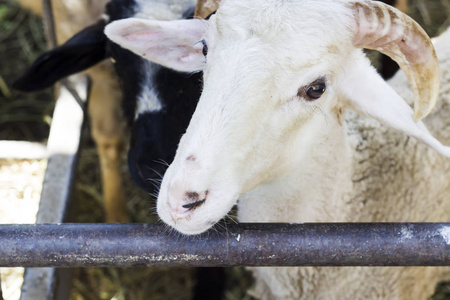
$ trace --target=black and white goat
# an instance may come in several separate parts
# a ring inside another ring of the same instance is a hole
[[[165,162],[170,163],[174,156],[180,138],[187,127],[200,95],[201,83],[201,73],[190,74],[177,72],[157,65],[134,54],[109,41],[103,33],[104,28],[109,22],[130,17],[149,19],[170,20],[193,17],[195,0],[150,1],[134,0],[113,0],[106,4],[106,13],[100,21],[83,29],[62,45],[41,55],[34,63],[26,74],[15,83],[15,88],[26,91],[32,91],[50,86],[63,77],[82,71],[107,58],[112,60],[121,85],[122,97],[122,106],[126,120],[132,131],[128,159],[131,176],[135,183],[148,192],[154,192],[154,185],[152,179],[160,178],[160,174],[164,174]],[[104,105],[97,105],[96,109],[100,115],[108,99],[104,99],[116,94],[121,90],[118,86],[107,85],[103,90],[103,94],[95,94],[91,102],[100,102]],[[122,221],[121,212],[110,212],[114,217],[108,221]],[[100,120],[107,127],[113,127],[117,131],[117,125],[109,125],[116,120]],[[108,211],[120,209],[123,205],[110,204],[114,207]],[[118,135],[123,135],[119,129]],[[120,156],[118,152],[113,156]]]

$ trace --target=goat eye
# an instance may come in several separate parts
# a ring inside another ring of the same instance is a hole
[[[326,86],[325,83],[319,83],[312,85],[306,89],[306,94],[310,101],[311,100],[316,100],[320,98],[326,90]]]
[[[203,45],[203,47],[202,52],[205,57],[207,56],[208,48],[208,46],[205,40],[203,40],[205,39],[201,40],[201,42]]]

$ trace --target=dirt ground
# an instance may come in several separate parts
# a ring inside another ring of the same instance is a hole
[[[0,0],[0,140],[19,140],[36,141],[45,144],[51,122],[54,103],[51,89],[31,94],[18,93],[9,86],[46,47],[42,32],[42,26],[39,18],[19,8],[13,0]],[[187,268],[147,268],[131,269],[109,268],[93,269],[76,269],[71,300],[101,300],[106,299],[125,300],[156,299],[191,299],[193,286],[195,285],[195,270]],[[46,161],[47,160],[0,160],[0,223],[34,223]],[[70,221],[88,223],[103,222],[104,216],[102,202],[98,159],[93,141],[89,135],[89,125],[83,132],[83,144],[74,191],[75,208]],[[450,25],[450,0],[413,0],[409,13],[433,36],[437,34]],[[144,223],[155,222],[154,203],[150,196],[136,188],[127,175],[125,175],[128,199],[127,208],[133,222]],[[241,268],[226,269],[227,279],[224,300],[251,299],[246,291],[252,283],[251,276]],[[22,269],[0,269],[4,298],[8,300],[19,299]],[[450,283],[442,283],[431,300],[450,300]],[[126,158],[123,157],[123,173],[127,174]]]

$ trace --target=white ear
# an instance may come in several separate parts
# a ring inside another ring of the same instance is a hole
[[[105,27],[105,35],[114,42],[127,49],[151,61],[172,69],[179,71],[189,72],[203,70],[205,63],[205,59],[202,53],[203,44],[197,44],[201,40],[206,28],[205,20],[189,20],[163,21],[147,20],[134,18],[130,18],[113,22]]]
[[[345,73],[338,84],[340,93],[348,102],[349,108],[364,115],[370,116],[384,124],[401,131],[421,141],[445,156],[450,157],[450,147],[444,146],[429,133],[422,121],[414,121],[413,114],[413,110],[376,72],[365,56],[363,58],[355,60],[350,64],[345,67]]]

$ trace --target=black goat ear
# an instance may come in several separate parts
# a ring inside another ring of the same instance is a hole
[[[103,32],[106,25],[106,21],[103,20],[82,30],[62,45],[41,55],[32,65],[28,71],[12,85],[15,89],[28,92],[45,88],[50,86],[62,78],[84,70],[94,65],[108,57],[106,46],[107,39]]]

